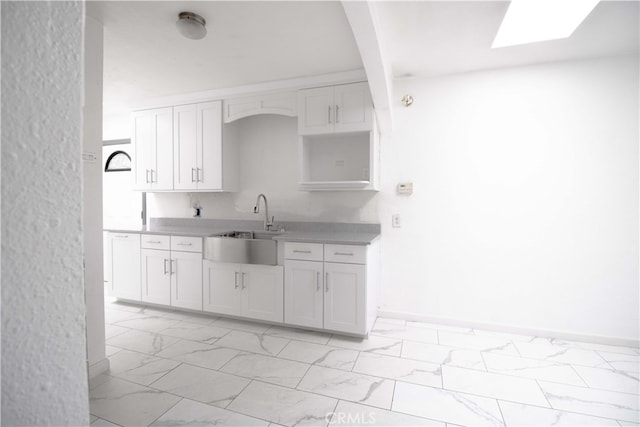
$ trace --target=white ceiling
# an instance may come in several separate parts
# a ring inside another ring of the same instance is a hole
[[[340,1],[226,1],[164,1],[156,2],[134,1],[89,1],[86,13],[104,24],[104,106],[106,114],[127,110],[141,99],[359,69],[363,65]],[[569,39],[496,49],[490,47],[508,5],[507,1],[423,1],[378,1],[373,4],[381,31],[381,45],[396,77],[409,75],[428,76],[510,66],[639,52],[638,20],[639,10],[637,1],[602,1]],[[208,36],[200,41],[187,40],[176,32],[175,22],[180,11],[191,11],[202,15],[207,21]]]
[[[163,1],[155,2],[133,1],[87,2],[87,14],[104,24],[104,113],[127,109],[141,99],[237,86],[262,82],[361,69],[362,63],[349,25],[339,2],[197,1]],[[196,41],[183,38],[174,27],[180,11],[192,11],[206,18],[208,34],[204,39]]]
[[[503,1],[390,1],[375,3],[377,14],[380,21],[385,52],[391,62],[394,76],[399,77],[407,75],[426,76],[464,72],[474,70],[507,67],[537,63],[615,55],[639,51],[638,19],[639,17],[638,1],[601,1],[570,38],[495,49],[491,49],[491,45],[510,2]]]

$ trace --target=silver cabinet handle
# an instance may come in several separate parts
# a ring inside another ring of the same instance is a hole
[[[328,123],[330,124],[332,123],[331,116],[331,112],[332,108],[329,104],[328,109]]]
[[[293,250],[293,253],[300,253],[311,254],[311,251],[309,250]]]
[[[317,272],[316,281],[316,286],[317,284],[316,289],[318,291],[320,291],[320,272]]]
[[[242,273],[242,290],[246,289],[245,282],[246,273],[242,272],[241,275]]]
[[[154,170],[152,169],[150,169],[150,183],[152,183],[153,184],[155,182],[157,181],[154,181]]]
[[[203,180],[201,176],[201,173],[202,169],[198,168],[196,168],[196,172],[197,182],[202,182]]]
[[[335,108],[335,123],[339,123],[339,105],[336,105]]]
[[[177,274],[177,261],[175,260],[171,260],[170,267],[171,265],[171,274]],[[174,268],[174,264],[175,262],[175,266]]]
[[[167,262],[169,261],[168,259],[164,259],[164,274],[166,275],[168,274],[167,267]]]
[[[325,292],[329,292],[329,272],[325,273]]]
[[[159,244],[163,243],[160,241],[156,241],[148,240],[144,243],[151,244]]]
[[[339,252],[334,252],[334,255],[345,256],[351,256],[355,255],[353,253]]]
[[[149,174],[150,170],[148,169],[146,169],[146,173],[145,177],[146,179],[146,183],[150,183]]]
[[[190,243],[178,242],[180,243],[176,243],[176,245],[181,246],[191,246],[194,244]]]
[[[196,173],[196,168],[193,168],[191,169],[192,171],[191,175],[192,183],[197,181],[197,176],[195,179],[194,176],[195,171]]]
[[[238,289],[238,274],[239,274],[238,272],[234,272],[234,288],[237,289]]]
[[[114,235],[114,237],[119,238],[127,238],[130,236],[128,235]]]

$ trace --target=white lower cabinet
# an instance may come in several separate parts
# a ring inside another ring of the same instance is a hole
[[[135,301],[141,301],[141,284],[140,279],[141,275],[140,248],[140,235],[133,233],[109,233],[109,240],[108,245],[111,271],[111,296],[117,298]]]
[[[363,246],[308,244],[303,243],[285,243],[285,292],[284,323],[307,327],[321,328],[334,331],[363,335],[367,334],[375,315],[375,303],[373,299],[373,290],[368,289],[367,264],[372,263],[367,254],[368,248]]]
[[[282,266],[270,266],[224,263],[217,263],[205,260],[203,264],[203,311],[277,322],[283,322],[283,271]]]
[[[364,265],[334,263],[324,263],[325,276],[324,311],[324,328],[332,330],[361,334],[366,332],[366,308],[365,269]]]
[[[202,311],[202,244],[200,238],[143,234],[141,239],[142,243],[141,258],[142,294],[141,301],[150,303]],[[173,247],[184,248],[186,251],[177,251],[172,249]]]
[[[284,243],[284,265],[273,266],[214,262],[202,258],[202,238],[194,237],[109,232],[108,237],[108,263],[111,267],[111,295],[117,298],[219,314],[365,336],[372,326],[376,316],[375,287],[377,281],[378,249],[374,243],[368,246],[289,242]]]
[[[286,323],[302,326],[321,328],[323,327],[323,311],[324,289],[323,283],[324,277],[322,262],[295,260],[285,260],[285,288],[284,319]]]
[[[141,301],[156,304],[171,305],[170,290],[171,277],[170,272],[170,265],[171,261],[169,251],[153,249],[141,249],[141,256],[142,288],[142,296]]]
[[[171,251],[171,272],[172,272],[170,285],[171,291],[171,306],[195,310],[202,310],[203,306],[202,285],[202,253]]]
[[[239,279],[240,264],[220,263],[216,263],[205,260],[203,263],[203,310],[205,311],[230,315],[239,315],[241,304],[241,297]]]
[[[283,322],[283,266],[244,265],[242,269],[242,315],[250,318],[278,322]]]

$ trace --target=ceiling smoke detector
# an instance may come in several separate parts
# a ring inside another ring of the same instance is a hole
[[[204,38],[207,33],[205,19],[199,15],[191,12],[180,12],[179,18],[176,22],[176,26],[179,32],[185,37],[194,40],[198,40]]]

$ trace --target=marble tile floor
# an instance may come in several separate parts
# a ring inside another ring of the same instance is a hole
[[[111,369],[90,382],[91,426],[295,426],[299,425],[432,426],[640,426],[640,349],[491,332],[435,324],[378,318],[368,340],[283,327],[107,301],[105,309],[107,354]]]

